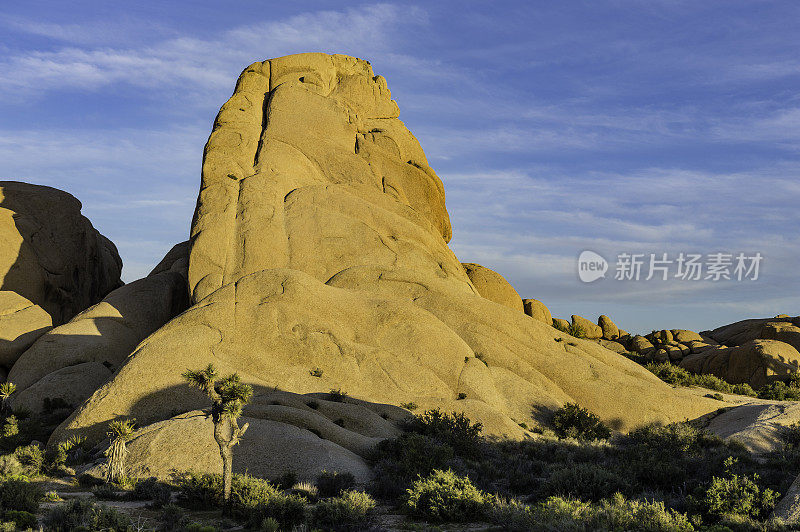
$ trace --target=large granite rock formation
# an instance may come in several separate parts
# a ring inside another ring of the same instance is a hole
[[[331,460],[354,464],[353,454],[364,456],[369,446],[347,444],[329,432],[307,432],[300,397],[337,388],[360,400],[391,405],[412,401],[424,408],[461,411],[483,423],[488,434],[524,437],[520,423],[533,424],[546,418],[551,410],[571,400],[581,403],[621,431],[646,422],[667,422],[693,418],[717,408],[719,403],[671,388],[637,364],[590,341],[576,340],[523,313],[519,295],[512,308],[483,297],[447,244],[451,234],[442,183],[428,163],[418,142],[403,124],[385,82],[366,61],[338,55],[304,54],[255,63],[242,72],[232,98],[221,108],[205,150],[200,193],[192,226],[188,281],[193,306],[144,340],[104,386],[95,392],[53,435],[51,443],[79,433],[96,442],[103,438],[108,421],[123,416],[135,417],[149,435],[133,456],[134,467],[157,462],[156,454],[145,451],[157,441],[159,452],[212,454],[200,420],[178,414],[205,406],[205,399],[182,382],[181,371],[214,363],[223,374],[235,371],[256,388],[256,401],[278,389],[296,398],[281,409],[250,408],[247,417],[271,422],[245,436],[254,443],[262,435],[270,446],[296,446],[317,437]],[[268,453],[252,452],[239,463],[244,469],[278,472]],[[376,432],[354,431],[369,438],[389,434],[387,426]],[[364,413],[353,416],[355,427],[372,419]]]
[[[47,312],[55,326],[64,323],[81,311],[98,302],[112,290],[122,285],[120,278],[122,264],[114,244],[94,229],[89,220],[81,215],[81,203],[70,194],[50,187],[0,180],[0,290],[15,292]]]

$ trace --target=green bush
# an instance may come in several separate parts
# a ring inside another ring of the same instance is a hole
[[[586,338],[586,330],[582,326],[575,324],[571,324],[566,332],[576,338]]]
[[[354,528],[364,524],[368,520],[370,513],[376,508],[376,503],[372,497],[366,493],[352,490],[342,492],[339,496],[321,500],[315,507],[312,516],[314,526],[327,530],[333,529]]]
[[[20,447],[16,449],[14,453],[20,463],[24,465],[31,475],[35,476],[42,472],[44,464],[44,454],[41,448],[38,444],[31,444],[29,445]]]
[[[175,504],[168,504],[163,506],[159,519],[160,525],[159,529],[168,532],[180,530],[183,530],[188,523],[188,519],[185,514],[184,510]]]
[[[13,522],[17,530],[38,529],[38,523],[36,515],[26,511],[10,510],[3,513],[3,521],[8,522]]]
[[[111,484],[103,484],[96,486],[92,487],[90,491],[98,500],[103,500],[107,501],[111,500],[115,500],[119,498],[119,493],[118,488]]]
[[[506,501],[502,500],[494,501],[489,510],[490,517],[505,530],[515,531],[545,530],[571,532],[581,532],[597,530],[633,530],[645,532],[687,532],[695,530],[686,515],[666,508],[662,502],[651,502],[635,500],[626,500],[620,493],[598,503],[589,503],[567,498],[552,497],[538,504],[530,506],[514,500]]]
[[[427,476],[435,469],[445,469],[450,465],[455,455],[453,448],[449,445],[433,438],[417,433],[404,433],[399,438],[382,440],[377,446],[373,454],[375,477],[373,490],[379,497],[396,498],[403,494],[410,483],[419,476]]]
[[[0,478],[6,478],[24,475],[26,471],[25,467],[22,465],[14,454],[9,454],[0,456]]]
[[[88,531],[127,531],[131,525],[131,520],[126,514],[81,498],[76,498],[51,510],[44,518],[45,529],[57,532]]]
[[[580,440],[587,440],[606,439],[610,437],[610,429],[603,424],[598,416],[581,407],[575,403],[567,403],[560,409],[555,412],[552,419],[553,429],[559,438],[574,438]]]
[[[11,479],[0,483],[0,508],[5,511],[12,510],[34,513],[38,511],[40,503],[44,497],[43,491],[37,486],[25,480],[19,479]]]
[[[440,522],[462,522],[478,519],[483,515],[487,498],[486,494],[474,486],[468,478],[459,476],[450,469],[446,471],[435,470],[428,477],[420,478],[407,490],[406,507],[412,515],[428,520]]]
[[[726,475],[722,477],[714,477],[700,499],[699,504],[705,512],[714,516],[721,517],[727,514],[739,515],[756,519],[765,519],[773,509],[780,495],[770,489],[761,489],[758,485],[759,476],[754,474],[750,476],[733,473],[733,468],[736,464],[737,460],[731,457],[725,461]]]
[[[169,486],[159,481],[154,476],[147,479],[138,481],[135,486],[132,492],[128,494],[128,498],[134,500],[147,500],[152,501],[150,508],[158,509],[170,503],[172,492]]]
[[[344,491],[355,487],[355,478],[350,472],[335,472],[323,471],[317,476],[316,484],[318,491],[320,497],[330,497],[337,496]]]
[[[576,499],[597,501],[611,496],[629,487],[626,480],[616,473],[602,466],[590,463],[578,463],[554,471],[545,482],[543,486],[543,494],[576,498]]]
[[[413,432],[427,436],[449,445],[456,453],[468,456],[475,456],[480,455],[482,425],[478,423],[473,423],[462,413],[445,414],[438,409],[433,409],[413,417],[406,422],[405,428]]]
[[[265,519],[274,519],[283,527],[289,528],[303,524],[307,521],[309,513],[308,501],[303,497],[296,495],[287,495],[280,491],[276,491],[257,504],[245,506],[233,506],[234,517],[246,522],[247,526],[251,528],[258,528]]]
[[[182,474],[177,478],[176,483],[179,491],[177,500],[179,505],[190,509],[201,510],[220,506],[221,501],[222,489],[222,476],[207,473],[199,474],[190,471]]]
[[[768,400],[791,401],[796,401],[800,400],[800,387],[793,385],[788,385],[781,381],[776,381],[759,388],[758,393],[759,398]]]

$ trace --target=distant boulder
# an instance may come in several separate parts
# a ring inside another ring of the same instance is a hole
[[[620,335],[619,329],[613,321],[606,315],[601,315],[598,320],[598,324],[602,331],[602,336],[604,339],[611,340],[617,339]]]
[[[490,269],[475,263],[461,263],[467,275],[480,295],[485,298],[513,309],[524,312],[524,308],[522,300],[520,296],[510,283],[500,274]]]
[[[541,301],[534,299],[523,299],[524,313],[548,325],[552,325],[552,316],[549,310]]]
[[[574,328],[580,328],[583,332],[584,336],[589,339],[597,339],[603,337],[603,332],[600,326],[596,325],[589,320],[579,315],[571,315],[573,329]]]
[[[681,367],[695,373],[711,373],[732,384],[747,383],[755,389],[774,381],[784,379],[790,374],[797,373],[800,368],[800,352],[790,345],[776,340],[756,339],[736,347],[722,346],[687,356],[681,363]]]

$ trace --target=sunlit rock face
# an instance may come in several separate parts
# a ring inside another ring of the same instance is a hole
[[[339,55],[301,54],[253,64],[242,73],[230,100],[221,108],[205,150],[201,187],[191,233],[188,281],[193,306],[141,342],[119,371],[62,425],[51,442],[79,432],[95,440],[102,439],[108,420],[130,415],[143,424],[159,422],[205,405],[203,398],[184,384],[180,372],[214,363],[222,374],[236,371],[262,395],[279,391],[305,395],[337,389],[372,404],[397,405],[413,401],[420,409],[435,408],[464,412],[491,434],[524,437],[520,423],[535,424],[564,402],[579,401],[621,430],[644,422],[684,420],[716,409],[716,402],[674,390],[633,362],[594,343],[573,339],[521,312],[522,302],[512,308],[481,297],[447,242],[452,236],[442,183],[430,167],[418,142],[401,121],[384,79],[375,75],[367,61]],[[303,428],[303,407],[287,406],[281,409],[251,408],[245,415]],[[365,447],[334,443],[325,452],[364,453]],[[357,415],[348,430],[362,434]],[[176,445],[190,445],[189,436]]]

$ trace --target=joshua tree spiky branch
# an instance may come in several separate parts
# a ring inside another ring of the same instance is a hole
[[[105,453],[108,460],[108,466],[106,478],[108,482],[121,482],[125,476],[125,461],[127,454],[126,442],[130,439],[134,431],[135,420],[116,420],[109,423],[109,431],[107,434],[111,440],[111,444]]]
[[[235,373],[224,378],[220,379],[218,374],[213,365],[209,364],[205,369],[197,371],[188,370],[184,372],[183,376],[189,384],[202,390],[212,401],[212,405],[210,413],[214,426],[214,437],[219,447],[223,465],[223,495],[226,511],[229,505],[232,477],[232,461],[233,457],[232,448],[238,444],[250,425],[246,423],[240,428],[237,421],[242,412],[243,407],[250,401],[253,391],[252,387],[241,382],[239,375]]]
[[[2,412],[6,412],[9,408],[8,402],[11,395],[15,392],[16,388],[15,384],[9,382],[5,382],[0,385],[0,402],[1,400],[0,408]]]

